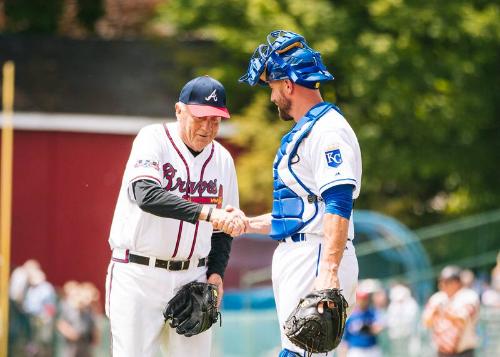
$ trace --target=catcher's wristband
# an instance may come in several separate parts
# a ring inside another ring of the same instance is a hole
[[[209,210],[205,220],[208,222],[210,222],[211,215],[213,211],[213,207],[209,207]]]

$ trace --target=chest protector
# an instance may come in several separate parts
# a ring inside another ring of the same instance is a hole
[[[292,164],[298,162],[299,158],[296,156],[298,148],[303,139],[307,137],[316,122],[328,111],[332,108],[340,113],[340,111],[334,104],[323,102],[314,107],[295,125],[293,129],[282,138],[273,166],[273,175],[274,181],[272,217],[271,231],[270,235],[272,239],[279,240],[283,239],[297,233],[313,220],[318,213],[318,197],[307,187],[306,187],[292,170]]]

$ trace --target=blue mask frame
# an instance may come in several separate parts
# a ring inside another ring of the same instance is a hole
[[[296,43],[300,43],[307,46],[304,37],[293,32],[281,30],[277,30],[271,32],[267,37],[267,44],[260,44],[255,50],[250,59],[247,73],[240,78],[239,82],[247,83],[254,87],[257,83],[265,85],[267,84],[260,78],[266,67],[267,62],[273,53],[285,50]]]

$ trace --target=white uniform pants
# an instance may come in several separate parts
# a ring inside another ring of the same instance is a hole
[[[281,343],[283,348],[303,354],[304,350],[297,347],[285,336],[283,326],[286,320],[302,298],[306,296],[312,289],[314,281],[318,273],[320,259],[323,252],[323,238],[319,236],[307,235],[306,240],[299,242],[288,242],[280,243],[274,252],[272,266],[272,275],[273,287],[281,333]],[[339,279],[342,292],[349,305],[348,316],[355,304],[355,296],[358,277],[358,263],[352,243],[348,242],[348,248],[345,252],[339,268]],[[313,354],[313,356],[333,356],[333,351],[328,354]]]
[[[112,261],[108,268],[106,283],[106,314],[110,320],[111,332],[112,357],[157,357],[161,347],[164,356],[175,357],[205,357],[210,356],[211,344],[211,329],[193,337],[187,337],[178,334],[169,325],[164,323],[162,311],[180,287],[192,281],[206,281],[206,267],[193,267],[183,271],[173,271],[131,263],[122,263]]]

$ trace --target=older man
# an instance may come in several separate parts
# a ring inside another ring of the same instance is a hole
[[[211,343],[211,330],[189,338],[176,333],[175,329],[165,326],[162,311],[168,302],[183,285],[193,281],[207,281],[218,286],[219,303],[223,290],[222,280],[229,256],[232,238],[228,234],[213,230],[212,221],[220,224],[226,232],[236,235],[244,230],[244,217],[239,209],[238,191],[234,163],[228,151],[215,141],[222,118],[229,118],[224,87],[212,77],[202,76],[192,80],[185,85],[175,106],[177,123],[155,124],[142,128],[135,140],[125,170],[109,238],[112,254],[107,276],[106,312],[111,322],[113,356],[157,356],[161,341],[166,342],[167,356],[208,356]]]

